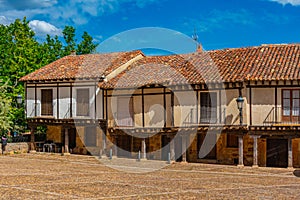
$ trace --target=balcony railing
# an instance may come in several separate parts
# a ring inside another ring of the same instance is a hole
[[[189,113],[185,119],[183,123],[184,126],[196,125],[201,124],[225,124],[226,112],[226,111],[225,107],[218,117],[217,108],[206,108],[204,107],[200,109],[200,117],[198,113],[197,114],[197,109],[193,108],[191,109]]]
[[[263,123],[265,124],[263,125],[268,125],[293,124],[300,124],[300,107],[273,107],[268,114]]]

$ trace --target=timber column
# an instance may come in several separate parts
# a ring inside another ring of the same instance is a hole
[[[257,135],[253,136],[252,135],[253,141],[253,163],[252,167],[258,167],[258,146],[257,141],[260,136],[255,136]]]
[[[69,150],[69,135],[68,128],[65,128],[64,134],[65,138],[64,150],[63,155],[70,155]]]
[[[187,152],[186,144],[187,140],[187,136],[185,135],[180,136],[182,137],[182,145],[181,149],[182,155],[182,162],[187,162],[187,154],[186,150]]]
[[[146,144],[145,137],[142,141],[142,159],[146,160],[147,159],[146,156]]]
[[[293,168],[293,159],[292,144],[292,139],[290,136],[288,139],[288,168]]]
[[[37,127],[33,126],[31,128],[30,143],[30,148],[29,153],[36,153],[35,144],[35,136],[34,135],[36,128]]]
[[[173,138],[170,143],[170,159],[171,161],[175,161],[175,143],[174,138]]]
[[[238,137],[239,147],[239,160],[238,167],[243,167],[244,166],[243,161],[243,135],[239,135]]]

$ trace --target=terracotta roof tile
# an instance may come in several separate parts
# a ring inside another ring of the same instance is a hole
[[[281,45],[266,45],[255,47],[216,50],[205,52],[198,52],[180,55],[162,56],[151,56],[145,57],[135,62],[124,71],[112,79],[105,83],[99,85],[106,88],[123,87],[139,87],[144,85],[157,84],[169,85],[192,84],[201,84],[211,82],[231,82],[265,80],[300,80],[300,44],[283,44]],[[22,78],[21,81],[34,80],[43,80],[77,78],[90,78],[99,77],[104,74],[107,75],[115,69],[137,55],[142,53],[138,51],[130,52],[76,56],[68,56],[58,60]]]
[[[215,82],[236,82],[252,80],[300,80],[300,44],[288,44],[286,45],[266,45],[255,47],[216,50],[205,52],[197,52],[189,54],[165,56],[146,57],[138,61],[132,65],[125,71],[113,79],[106,83],[101,83],[100,86],[106,88],[123,87],[138,87],[151,84],[175,85],[188,84],[199,84]]]
[[[143,53],[139,51],[134,51],[132,52],[120,52],[116,53],[96,54],[79,55],[77,56],[72,55],[66,56],[45,66],[27,75],[20,79],[20,81],[30,81],[53,80],[73,79],[84,78],[98,78],[102,76],[108,74],[118,67],[135,57],[139,54]]]

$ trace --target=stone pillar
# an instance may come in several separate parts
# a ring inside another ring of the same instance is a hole
[[[68,128],[65,128],[65,132],[64,135],[65,133],[65,138],[64,151],[63,155],[70,155],[69,150],[69,137]]]
[[[103,132],[102,134],[102,155],[105,154],[106,148],[106,136]]]
[[[238,166],[241,167],[243,167],[244,166],[243,161],[243,135],[239,135],[238,137],[239,145],[239,162]]]
[[[175,144],[174,140],[175,139],[171,140],[170,145],[170,157],[171,161],[175,161]]]
[[[117,139],[118,139],[116,135],[115,138],[115,143],[113,145],[114,150],[113,151],[113,156],[117,157],[118,153],[116,152],[118,152]]]
[[[253,163],[252,167],[258,167],[258,146],[257,139],[261,136],[252,136],[253,140]]]
[[[145,137],[142,141],[142,147],[141,151],[142,155],[141,159],[145,159],[143,160],[147,159],[146,156],[146,144]]]
[[[293,158],[292,143],[292,139],[290,136],[288,139],[288,168],[293,168]]]
[[[187,154],[186,150],[187,150],[186,146],[187,136],[185,135],[180,136],[182,137],[182,144],[181,148],[182,156],[182,162],[187,162],[187,155],[185,154]]]
[[[36,127],[31,127],[31,135],[30,139],[31,137],[30,142],[30,149],[29,153],[36,153],[35,144],[35,136],[34,135]]]

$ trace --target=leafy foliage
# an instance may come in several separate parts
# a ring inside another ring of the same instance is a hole
[[[1,86],[0,87],[0,133],[1,133],[0,135],[3,135],[5,131],[11,128],[11,116],[9,111],[10,109],[10,101],[7,97],[6,99],[6,93],[7,83]]]
[[[23,83],[18,82],[20,78],[54,61],[64,56],[69,55],[71,51],[75,51],[79,54],[83,54],[92,53],[98,45],[92,42],[93,38],[85,32],[82,37],[83,40],[78,44],[76,43],[75,34],[76,29],[71,26],[66,26],[63,31],[64,42],[60,41],[58,36],[51,37],[47,35],[44,43],[37,42],[34,32],[30,29],[28,21],[24,18],[23,20],[18,19],[13,23],[9,25],[0,25],[0,81],[1,92],[0,99],[0,129],[11,129],[23,132],[26,125],[23,106],[18,106],[16,102],[16,98],[18,94],[24,95],[24,88]],[[8,83],[4,87],[4,83]]]

